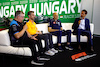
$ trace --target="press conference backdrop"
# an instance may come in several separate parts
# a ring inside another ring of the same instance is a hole
[[[59,15],[59,21],[60,19],[62,23],[73,23],[75,19],[76,18],[80,16],[80,10],[81,4],[81,0],[0,0],[0,18],[1,18],[5,16],[6,17],[10,17],[8,18],[13,19],[14,17],[15,12],[18,10],[20,10],[24,12],[25,13],[25,17],[26,19],[28,18],[27,13],[29,11],[34,11],[35,14],[40,20],[44,18],[41,17],[45,17],[45,19],[48,18],[53,18],[53,16],[52,16],[54,12],[57,12]]]

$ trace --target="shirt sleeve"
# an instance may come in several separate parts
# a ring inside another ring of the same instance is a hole
[[[13,35],[19,32],[18,30],[18,26],[16,24],[12,24],[14,25],[11,25],[11,27]]]
[[[52,22],[50,20],[48,27],[52,27]]]
[[[59,21],[60,23],[60,27],[62,27],[61,21]]]

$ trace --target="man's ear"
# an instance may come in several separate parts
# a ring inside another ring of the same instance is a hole
[[[27,16],[30,17],[30,15]]]

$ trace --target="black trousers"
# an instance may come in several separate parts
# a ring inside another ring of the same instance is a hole
[[[42,40],[42,38],[45,42],[45,49],[46,51],[52,48],[53,48],[53,47],[52,34],[50,33],[46,33],[44,34],[40,34],[35,38]],[[41,48],[41,47],[40,46],[40,48]]]
[[[71,30],[66,30],[64,31],[59,31],[51,32],[51,34],[57,36],[57,43],[61,43],[61,36],[63,36],[67,35],[67,42],[71,43]]]
[[[41,41],[39,40],[36,41],[36,40],[31,39],[27,37],[23,38],[22,40],[20,39],[19,41],[15,42],[13,42],[13,46],[16,47],[29,47],[30,48],[32,53],[32,58],[31,56],[32,60],[36,61],[34,60],[37,60],[37,56],[38,58],[40,54],[40,51],[37,52],[36,50],[36,46],[35,45],[39,46],[38,47],[39,50],[41,46]],[[20,42],[20,40],[21,40],[21,41]]]
[[[92,42],[91,32],[86,30],[78,29],[74,31],[73,34],[76,35],[77,35],[77,42],[79,46],[80,42],[80,35],[85,36],[87,36],[88,40],[87,43],[88,41],[87,50],[87,51],[91,51],[91,46],[93,46],[93,40]]]

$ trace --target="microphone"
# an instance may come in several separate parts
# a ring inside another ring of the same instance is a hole
[[[80,25],[82,18],[83,17],[79,17],[78,25],[79,23]]]
[[[79,20],[82,20],[82,17],[80,17]]]

